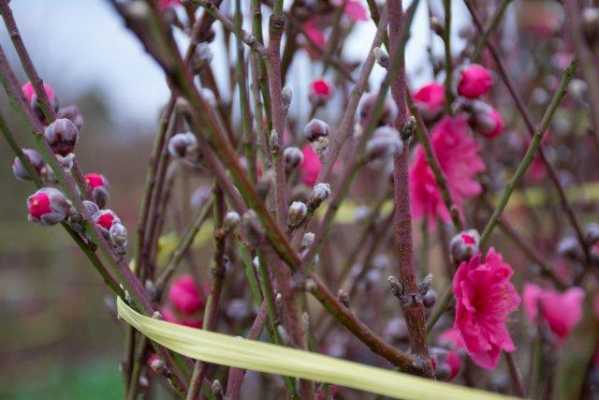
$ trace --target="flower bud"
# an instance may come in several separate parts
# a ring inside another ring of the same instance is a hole
[[[306,233],[305,233],[302,239],[301,245],[302,249],[304,249],[310,247],[314,243],[315,239],[315,234],[312,232],[308,232]]]
[[[46,165],[41,155],[37,151],[33,149],[26,148],[22,150],[24,155],[29,161],[31,165],[37,173],[39,175],[43,175]],[[32,178],[29,174],[27,170],[19,158],[15,156],[12,166],[12,170],[14,175],[17,179],[24,180],[31,180]]]
[[[79,109],[76,105],[70,105],[59,109],[57,113],[57,118],[65,118],[70,120],[76,126],[78,130],[82,129],[84,122],[83,116]]]
[[[591,223],[587,225],[586,224],[585,231],[587,244],[591,246],[599,242],[599,224],[597,223]]]
[[[225,231],[226,232],[230,232],[234,230],[239,224],[241,220],[240,216],[237,212],[233,211],[228,211],[230,212],[227,212],[223,220],[223,227]]]
[[[169,141],[168,145],[168,149],[169,153],[173,158],[177,158],[181,159],[190,157],[197,149],[197,140],[195,136],[190,131],[185,133],[178,133],[172,136]]]
[[[469,123],[473,130],[490,139],[496,138],[498,136],[503,132],[504,127],[504,123],[500,113],[490,105],[482,101],[474,101],[471,106],[471,112],[469,120]]]
[[[111,244],[117,249],[121,250],[122,253],[124,253],[127,246],[127,229],[121,222],[116,222],[112,224],[109,230],[109,239]]]
[[[317,104],[322,104],[329,100],[332,96],[333,92],[333,88],[331,84],[325,79],[321,78],[322,79],[317,79],[311,82],[309,86],[310,91],[309,96],[310,101]]]
[[[465,67],[460,71],[457,90],[459,95],[471,99],[477,98],[487,93],[490,89],[493,83],[493,79],[489,70],[482,66],[477,64],[472,64]]]
[[[388,126],[383,126],[376,129],[372,137],[368,142],[366,146],[366,156],[368,160],[372,160],[382,158],[389,158],[397,154],[400,154],[403,150],[403,143],[397,130]]]
[[[89,173],[84,176],[89,191],[93,200],[100,208],[104,208],[108,200],[109,194],[108,190],[109,184],[106,178],[102,174],[96,173]]]
[[[72,208],[71,204],[60,190],[50,187],[44,187],[27,198],[28,215],[29,221],[45,225],[53,225],[64,221],[71,213]]]
[[[100,210],[97,204],[92,201],[84,200],[82,201],[83,205],[88,215],[92,217]]]
[[[104,209],[99,211],[92,216],[93,221],[105,237],[106,239],[110,239],[110,233],[109,235],[110,230],[115,223],[121,223],[120,218],[113,211],[108,209]]]
[[[204,67],[210,64],[213,58],[213,54],[212,51],[207,43],[201,43],[196,46],[193,57],[192,62],[192,70],[195,75],[199,74]]]
[[[152,353],[148,358],[147,360],[147,364],[150,369],[155,373],[157,374],[161,374],[164,370],[165,366],[165,364],[160,357],[156,353]]]
[[[468,260],[479,251],[480,234],[475,230],[471,229],[461,232],[453,237],[450,243],[450,252],[452,261],[456,265]]]
[[[38,118],[43,122],[47,121],[44,114],[36,92],[31,82],[28,82],[21,87],[22,93],[25,98],[32,109]],[[58,110],[58,100],[55,94],[54,90],[49,84],[43,83],[43,87],[47,97],[50,103],[50,107],[52,107],[55,112]]]
[[[305,203],[299,201],[295,201],[289,206],[288,219],[288,225],[291,227],[295,227],[301,224],[307,215],[308,209]]]
[[[303,156],[303,161],[301,165],[301,179],[303,184],[310,187],[314,186],[316,182],[321,171],[322,165],[321,159],[317,152],[313,149],[311,145],[307,144],[302,148]]]
[[[329,184],[321,182],[315,185],[310,196],[309,202],[312,207],[316,208],[331,195],[331,188]]]
[[[283,153],[283,157],[285,164],[285,168],[288,172],[298,167],[303,161],[303,153],[299,148],[295,147],[287,147]]]
[[[372,93],[364,96],[361,100],[359,107],[359,123],[362,128],[366,128],[369,121],[373,114],[378,94],[376,93]],[[393,122],[397,114],[397,110],[395,104],[388,99],[386,99],[383,106],[383,111],[378,121],[377,120],[375,126],[392,125]]]
[[[256,186],[256,190],[261,199],[266,199],[271,189],[274,184],[275,177],[275,173],[273,169],[269,169],[259,178]]]
[[[422,297],[422,301],[423,305],[427,308],[432,308],[435,304],[437,299],[437,295],[435,290],[433,289],[429,289]]]
[[[314,118],[305,126],[304,131],[304,136],[309,142],[313,142],[322,137],[327,137],[329,134],[329,125],[325,122],[319,119]]]
[[[380,66],[384,68],[388,68],[389,66],[389,56],[387,52],[383,49],[380,47],[375,47],[373,51],[374,56],[376,61]]]
[[[587,7],[583,9],[581,17],[582,21],[581,20],[582,30],[584,35],[589,45],[593,46],[596,42],[599,37],[599,7]]]
[[[291,87],[289,86],[285,86],[282,90],[282,104],[284,108],[286,113],[287,113],[291,104],[293,95],[293,91]]]
[[[44,134],[46,141],[53,151],[55,153],[65,157],[69,154],[72,153],[78,140],[79,131],[75,125],[71,120],[64,118],[57,119],[46,127]]]
[[[423,86],[413,94],[413,100],[423,119],[428,122],[432,121],[439,116],[442,111],[445,104],[445,89],[440,83],[433,82]]]
[[[252,246],[257,247],[262,241],[264,237],[264,231],[262,226],[254,210],[248,210],[243,214],[242,221],[243,226],[245,234],[247,240]]]
[[[557,250],[560,255],[576,260],[581,259],[582,255],[582,251],[576,238],[572,236],[567,236],[560,241],[558,245],[558,249]]]

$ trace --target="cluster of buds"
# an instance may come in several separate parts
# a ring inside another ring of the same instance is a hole
[[[27,198],[28,217],[30,221],[44,225],[54,225],[65,221],[70,217],[73,212],[73,208],[70,201],[64,195],[60,190],[50,187],[46,187],[37,191]]]
[[[87,173],[84,178],[91,197],[100,209],[105,207],[109,197],[109,190],[108,192],[109,185],[108,181],[103,174],[96,173]]]
[[[127,231],[120,219],[113,210],[104,209],[96,212],[92,217],[93,221],[96,225],[106,240],[108,240],[117,254],[121,255],[125,254],[127,245]]]
[[[480,234],[475,229],[471,229],[459,233],[452,238],[450,242],[450,253],[451,259],[454,265],[458,265],[465,261],[467,261],[479,251]]]

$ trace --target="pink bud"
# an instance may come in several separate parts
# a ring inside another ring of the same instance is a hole
[[[73,151],[78,140],[79,131],[75,125],[71,120],[64,118],[60,118],[51,123],[45,130],[44,135],[48,145],[52,148],[53,152],[64,157],[73,152]]]
[[[97,173],[89,173],[84,176],[86,183],[90,189],[94,189],[98,187],[104,187],[108,186],[108,182],[106,178],[101,174]]]
[[[180,4],[180,0],[159,0],[159,10],[162,11]]]
[[[460,95],[470,99],[477,98],[487,93],[490,89],[493,83],[493,79],[489,70],[482,66],[477,64],[473,64],[463,68],[461,71],[458,86],[458,92]]]
[[[60,190],[50,187],[45,187],[36,192],[27,199],[28,215],[30,221],[42,224],[43,225],[53,225],[62,222],[69,216],[71,209],[71,204]]]
[[[114,223],[120,223],[120,218],[113,211],[108,209],[104,209],[99,211],[91,217],[94,222],[100,229],[104,235],[108,238],[109,236],[109,232]]]
[[[107,179],[102,175],[98,173],[89,173],[85,175],[85,180],[88,187],[90,191],[91,196],[94,201],[100,208],[104,208],[108,200],[109,194],[108,190],[109,184]]]
[[[479,234],[476,230],[472,229],[461,232],[453,237],[450,243],[450,248],[451,258],[456,265],[468,260],[479,251],[479,242],[480,238]]]
[[[147,360],[147,364],[150,369],[155,373],[161,373],[164,368],[165,365],[161,358],[155,353],[151,353],[153,354],[150,354]]]
[[[28,82],[23,85],[21,89],[23,95],[40,120],[44,120],[45,119],[41,108],[39,107],[38,98],[32,83]],[[43,83],[44,90],[52,108],[56,111],[58,110],[58,101],[55,95],[54,89],[48,84]]]
[[[43,171],[46,165],[41,155],[37,151],[33,149],[26,148],[22,150],[22,151],[38,174],[42,174]],[[12,169],[13,173],[17,179],[24,180],[28,180],[32,179],[27,170],[18,157],[15,157],[12,165]]]
[[[303,152],[303,161],[301,165],[301,178],[303,183],[307,186],[311,187],[315,184],[321,169],[322,164],[320,158],[310,145],[305,145],[302,150]]]
[[[169,300],[176,308],[179,311],[186,314],[192,314],[204,307],[204,297],[191,275],[185,274],[174,280],[170,287],[169,294]]]
[[[333,87],[330,82],[322,78],[311,81],[310,86],[309,85],[310,92],[309,96],[311,101],[320,103],[328,101],[331,97],[333,93]]]
[[[444,87],[440,84],[434,82],[423,86],[414,93],[413,97],[415,104],[422,116],[427,121],[431,121],[437,117],[443,109],[445,101],[445,92]]]
[[[473,130],[490,139],[496,138],[498,136],[503,132],[504,127],[504,123],[500,113],[494,108],[485,102],[479,101],[475,101],[472,105],[472,113],[470,117],[469,122]]]

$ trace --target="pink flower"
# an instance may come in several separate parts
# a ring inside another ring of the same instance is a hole
[[[53,225],[64,221],[69,215],[71,211],[71,204],[60,190],[50,187],[46,187],[40,189],[27,198],[28,217],[30,221],[44,225]]]
[[[332,95],[333,91],[333,87],[330,82],[326,80],[321,78],[322,79],[316,79],[311,82],[309,87],[310,91],[309,97],[315,101],[326,101],[330,99]]]
[[[97,173],[89,173],[84,176],[87,185],[92,189],[94,189],[100,187],[104,187],[108,186],[108,182],[106,178],[101,174]]]
[[[200,310],[204,305],[204,300],[203,295],[191,275],[186,274],[179,277],[172,282],[169,292],[169,299],[176,309],[182,313],[188,314],[192,314]]]
[[[159,10],[162,11],[180,4],[180,0],[159,0]]]
[[[478,195],[481,191],[481,185],[474,179],[476,174],[484,170],[485,166],[478,153],[479,148],[477,143],[467,134],[468,128],[465,117],[459,116],[457,117],[445,117],[434,126],[431,136],[431,144],[439,162],[441,168],[445,174],[450,192],[455,205],[460,209],[466,199]],[[437,217],[446,222],[450,221],[450,215],[444,204],[433,173],[427,162],[423,147],[419,145],[416,149],[415,154],[410,170],[410,192],[413,215],[417,218],[427,217],[432,224]]]
[[[584,291],[578,287],[571,288],[561,294],[554,290],[548,289],[544,289],[534,284],[527,283],[524,288],[523,295],[525,312],[529,320],[536,323],[541,318],[546,321],[550,329],[555,335],[560,343],[562,343],[582,317],[582,304],[584,297]]]
[[[34,88],[32,82],[28,82],[22,86],[21,90],[28,103],[32,104],[35,99],[33,98],[37,96]],[[43,83],[43,86],[49,101],[52,103],[55,101],[55,93],[53,88],[49,84]]]
[[[320,58],[320,53],[312,47],[314,45],[320,49],[324,49],[325,43],[325,38],[324,34],[317,25],[315,18],[311,18],[303,24],[303,30],[308,39],[313,43],[307,43],[306,49],[308,53],[312,59]]]
[[[444,87],[436,82],[432,82],[423,86],[412,95],[416,106],[425,120],[431,120],[438,116],[442,110],[445,102],[445,95]]]
[[[494,369],[497,365],[501,351],[513,352],[516,348],[507,329],[506,322],[509,314],[518,309],[521,299],[510,281],[513,271],[510,265],[504,262],[500,254],[491,248],[483,262],[480,253],[468,261],[461,263],[453,279],[453,289],[456,300],[456,314],[454,324],[454,328],[458,330],[463,341],[465,350],[477,365],[487,369]]]
[[[503,132],[504,128],[504,123],[501,114],[494,108],[485,102],[479,101],[475,101],[473,104],[472,114],[469,121],[473,130],[489,139],[495,138]]]
[[[438,339],[439,343],[448,347],[446,362],[450,369],[450,373],[449,380],[453,380],[458,375],[461,368],[461,359],[459,351],[464,348],[464,343],[460,333],[456,328],[449,328],[440,335]]]
[[[181,325],[200,329],[202,326],[202,320],[198,318],[186,317],[182,317],[176,314],[170,307],[164,307],[161,309],[161,313],[165,321]]]
[[[351,19],[356,22],[368,20],[368,15],[365,8],[362,3],[358,0],[347,0],[345,4],[344,13]],[[340,6],[344,4],[344,0],[334,0],[333,3],[336,6]]]
[[[321,161],[319,156],[313,149],[311,145],[305,145],[302,150],[303,154],[303,161],[301,165],[301,178],[303,183],[307,186],[312,187],[316,182],[320,173],[321,167]]]
[[[459,80],[458,87],[458,93],[462,96],[472,99],[477,98],[487,93],[491,88],[493,81],[490,71],[481,65],[473,64],[462,69]]]

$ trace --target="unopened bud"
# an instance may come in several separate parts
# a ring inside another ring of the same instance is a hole
[[[422,297],[422,301],[423,305],[427,308],[432,308],[436,302],[437,298],[437,294],[435,290],[433,289],[429,289]]]
[[[297,226],[302,223],[307,215],[308,208],[307,208],[306,204],[300,201],[295,201],[289,206],[288,219],[288,224],[291,228]]]
[[[313,142],[323,137],[328,137],[329,133],[329,125],[325,122],[319,119],[314,118],[305,126],[304,131],[304,136],[309,142]]]
[[[456,265],[468,260],[479,251],[480,234],[475,230],[471,229],[461,232],[453,237],[450,243],[450,252],[452,261]]]
[[[558,253],[563,256],[573,259],[577,260],[581,258],[582,254],[581,247],[580,249],[579,243],[576,238],[572,236],[568,236],[561,240],[558,245]]]
[[[303,153],[299,148],[295,147],[287,147],[283,153],[283,157],[286,171],[289,172],[293,170],[299,166],[303,161]]]
[[[260,177],[258,181],[256,186],[256,190],[261,199],[266,199],[274,183],[275,177],[275,172],[271,169],[269,169]]]
[[[230,232],[234,230],[239,224],[241,220],[241,219],[240,215],[236,212],[234,211],[230,211],[226,213],[226,214],[223,221],[223,227],[225,231],[226,232]]]
[[[373,51],[375,59],[380,66],[384,68],[388,68],[389,66],[389,56],[387,52],[383,49],[380,47],[375,47]]]
[[[384,126],[377,128],[372,137],[368,142],[366,146],[366,156],[368,160],[383,159],[391,157],[402,152],[403,150],[403,143],[397,130],[388,126]]]
[[[22,93],[37,117],[41,121],[45,124],[45,123],[49,122],[42,108],[41,103],[38,98],[36,91],[31,82],[28,82],[21,87]],[[43,88],[48,99],[50,103],[50,106],[55,112],[58,111],[59,103],[53,88],[47,83],[43,83]]]
[[[293,95],[293,91],[291,87],[289,86],[285,86],[282,90],[282,104],[286,112],[288,111],[292,101]]]
[[[469,122],[473,130],[490,139],[492,139],[500,135],[503,131],[504,127],[504,123],[500,113],[490,105],[482,101],[473,101],[471,107],[471,112]]]
[[[587,244],[591,246],[599,242],[599,224],[597,223],[591,223],[585,226],[585,232]]]
[[[57,113],[57,118],[64,118],[69,119],[80,131],[82,128],[84,123],[84,119],[82,113],[76,105],[70,105],[59,109]]]
[[[157,354],[153,353],[148,358],[147,363],[149,367],[153,372],[157,374],[161,374],[164,370],[165,366],[165,364],[162,360]]]
[[[324,79],[316,79],[310,83],[309,90],[309,97],[310,101],[316,104],[323,104],[331,98],[333,93],[333,87],[330,82]]]
[[[308,232],[304,234],[301,245],[302,249],[308,248],[308,247],[312,246],[315,240],[315,234],[312,232]]]
[[[222,397],[223,393],[223,389],[221,384],[219,380],[217,379],[216,379],[212,382],[211,389],[212,393],[216,396]]]
[[[314,186],[309,200],[310,204],[314,204],[319,205],[330,197],[331,193],[331,188],[329,184],[321,182]]]
[[[370,119],[373,115],[378,95],[377,93],[372,93],[364,96],[361,100],[359,107],[359,123],[362,128],[366,128]],[[376,121],[375,126],[392,125],[396,115],[397,111],[395,104],[388,99],[385,99],[382,113],[379,119]]]
[[[249,210],[244,213],[242,220],[244,230],[247,241],[253,246],[256,247],[261,243],[264,237],[264,232],[263,228],[258,219],[256,214],[253,210]]]
[[[120,219],[113,210],[105,209],[99,211],[91,217],[96,225],[105,237],[105,238],[110,239],[110,233],[109,235],[110,230],[115,223],[121,223]]]
[[[109,238],[112,245],[118,250],[123,253],[125,252],[127,245],[127,229],[121,222],[117,222],[112,224],[111,228],[109,230]]]
[[[79,132],[76,126],[71,120],[64,118],[60,118],[51,123],[45,130],[44,135],[46,141],[56,155],[58,154],[64,157],[73,152],[73,151],[78,140]]]
[[[182,159],[190,157],[197,149],[197,140],[195,136],[190,131],[185,133],[178,133],[172,136],[169,141],[168,145],[168,149],[169,153],[172,157]]]
[[[587,7],[583,9],[581,18],[582,30],[586,40],[591,45],[595,44],[599,36],[599,8],[595,7]]]
[[[196,46],[192,62],[192,70],[197,76],[205,66],[210,64],[213,58],[213,54],[211,49],[209,45],[205,43],[201,43]]]
[[[33,149],[26,148],[22,150],[24,155],[29,161],[29,162],[38,175],[43,175],[46,167],[46,163],[44,161],[42,157],[37,151]],[[15,156],[12,166],[12,170],[15,177],[20,180],[31,180],[32,178],[29,174],[27,170],[19,158]]]
[[[100,208],[104,208],[108,200],[109,194],[109,190],[108,192],[109,185],[108,181],[103,174],[96,173],[89,173],[84,176],[89,191],[93,200],[98,206]]]
[[[50,187],[46,187],[39,190],[27,198],[28,217],[30,221],[44,225],[53,225],[62,222],[71,214],[72,208],[70,201],[64,195],[60,190]]]

